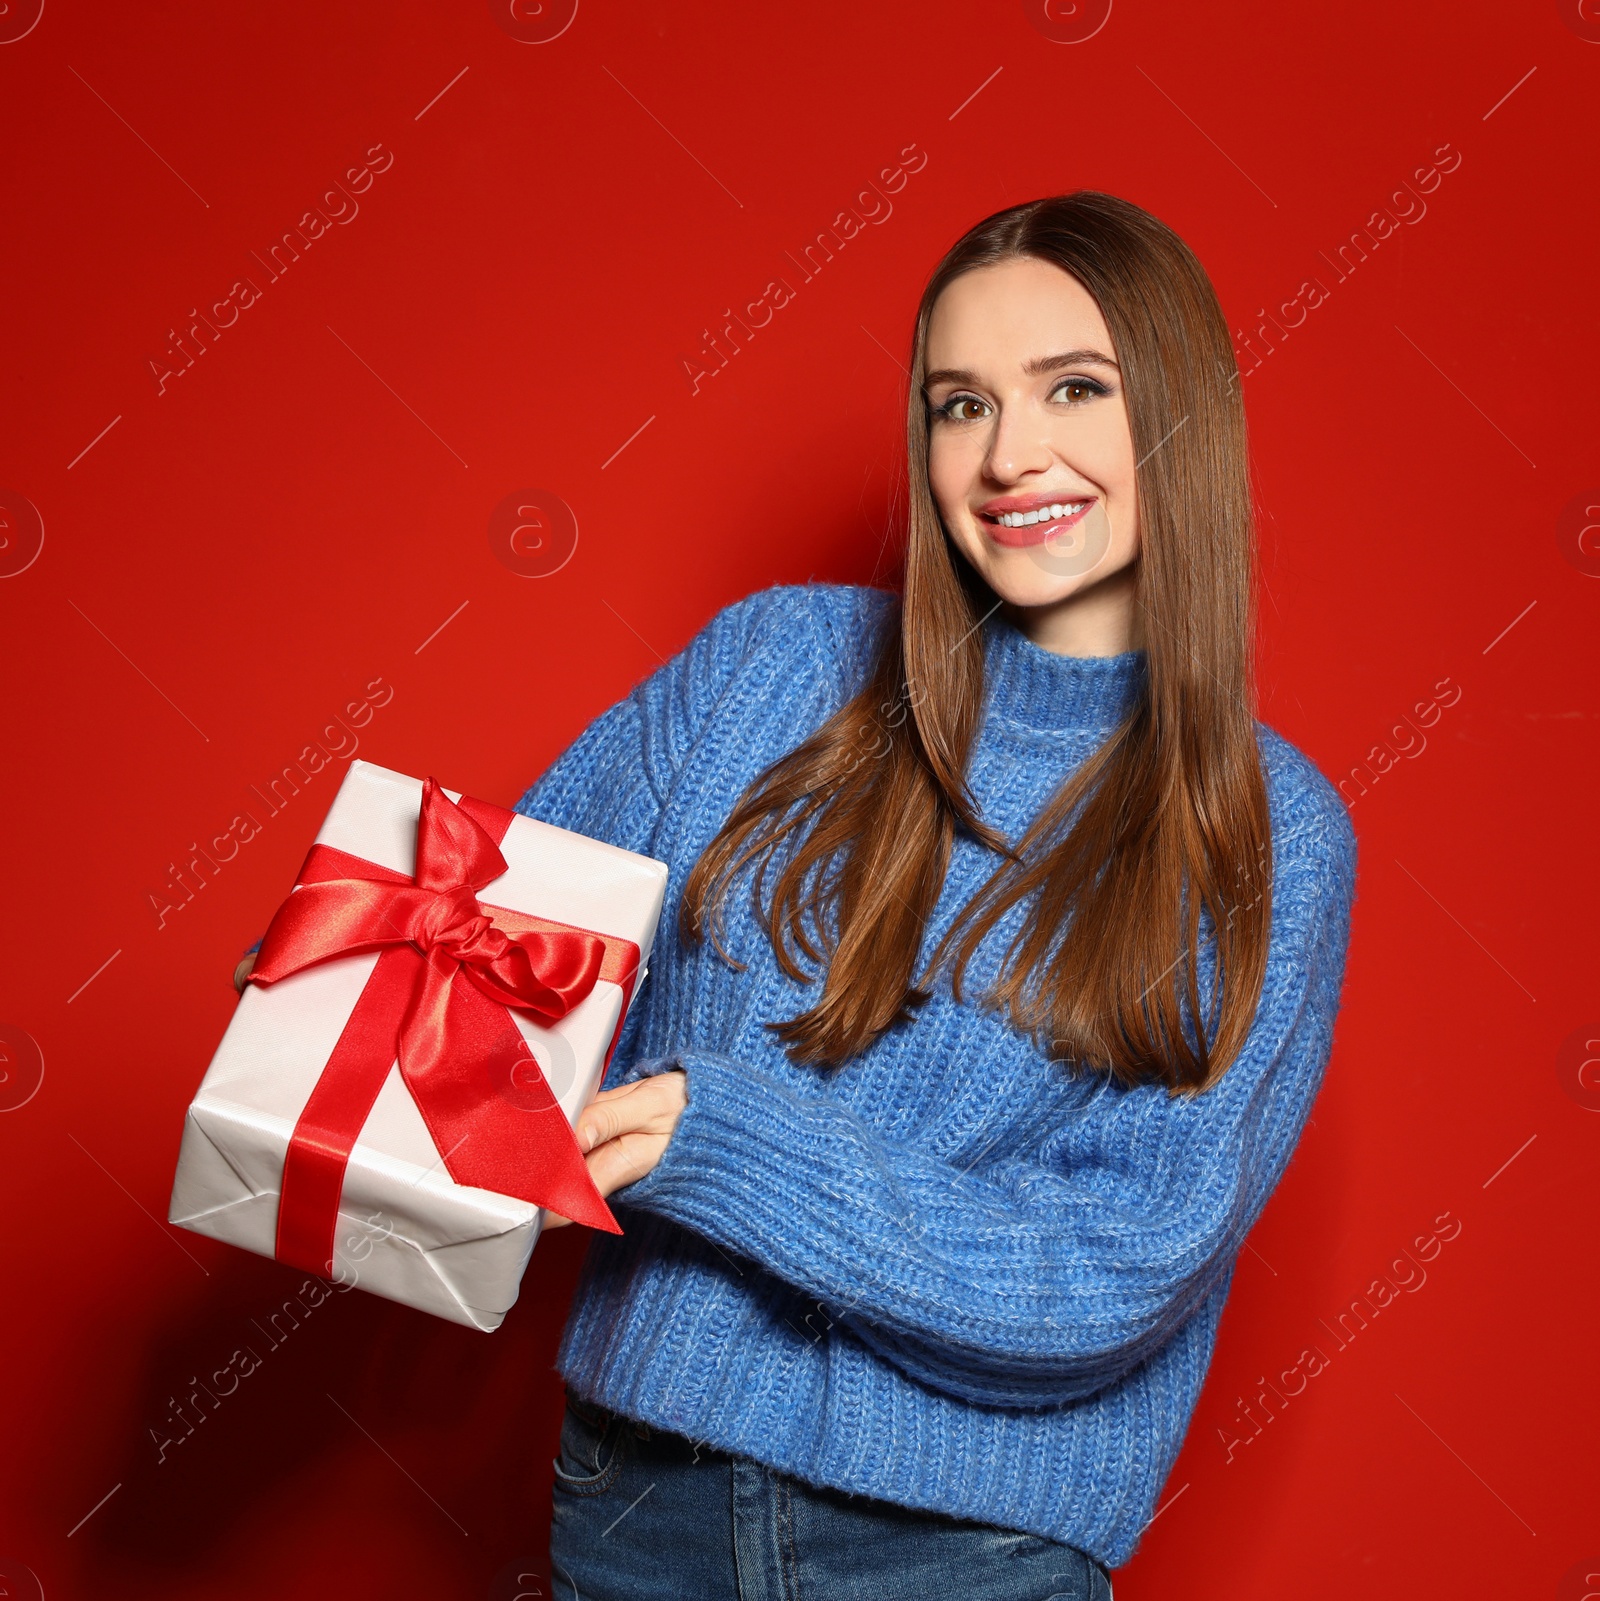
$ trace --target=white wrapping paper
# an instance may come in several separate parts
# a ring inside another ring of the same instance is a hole
[[[294,1126],[377,961],[376,952],[331,959],[264,987],[248,985],[187,1115],[169,1217],[176,1224],[270,1257],[274,1254],[281,1172]],[[349,1158],[333,1255],[336,1279],[476,1329],[494,1330],[512,1304],[545,1215],[537,1205],[453,1182],[395,1064]],[[642,981],[666,888],[666,864],[518,815],[499,846],[509,871],[477,893],[480,901],[632,941],[639,947]],[[317,837],[319,843],[409,875],[414,871],[422,783],[412,778],[354,759]],[[571,1123],[596,1092],[624,998],[619,986],[603,980],[566,1018],[547,1030],[516,1011],[510,1012]]]

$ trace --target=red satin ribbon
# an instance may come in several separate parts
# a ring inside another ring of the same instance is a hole
[[[283,1167],[276,1258],[322,1276],[330,1275],[341,1192],[350,1152],[395,1061],[455,1182],[514,1196],[607,1232],[622,1232],[590,1177],[573,1130],[507,1009],[522,1010],[548,1025],[568,1014],[602,977],[624,988],[624,1014],[637,976],[639,949],[627,941],[479,903],[474,893],[507,871],[499,846],[514,814],[464,796],[455,804],[430,777],[422,797],[414,878],[334,849],[313,845],[291,896],[279,907],[249,978],[265,985],[332,957],[377,949],[382,953],[293,1131]]]

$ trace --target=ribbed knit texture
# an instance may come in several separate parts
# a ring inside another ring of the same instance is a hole
[[[726,945],[745,971],[679,939],[676,919],[686,875],[747,784],[862,686],[893,600],[880,590],[810,584],[766,589],[719,613],[682,653],[592,723],[518,804],[521,812],[667,861],[672,877],[648,978],[629,1016],[606,1086],[681,1065],[689,1102],[657,1168],[611,1198],[624,1235],[593,1237],[556,1365],[578,1395],[815,1483],[1066,1541],[1114,1568],[1132,1556],[1179,1450],[1200,1390],[1240,1244],[1286,1166],[1323,1076],[1343,973],[1355,868],[1353,834],[1338,795],[1303,756],[1271,730],[1259,729],[1275,848],[1271,940],[1264,990],[1248,1045],[1215,1088],[1194,1099],[1067,1073],[1001,1017],[975,1005],[1021,910],[985,941],[961,1006],[943,983],[914,1019],[835,1072],[794,1065],[765,1024],[797,1015],[818,992],[783,976],[750,909],[747,877],[728,898]],[[1051,655],[997,617],[983,624],[987,707],[968,773],[984,817],[1014,841],[1142,690],[1143,654],[1087,659]],[[961,838],[925,939],[924,957],[997,861],[986,847]]]

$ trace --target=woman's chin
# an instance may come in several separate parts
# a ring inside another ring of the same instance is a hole
[[[1093,574],[1064,577],[1048,572],[1030,559],[1028,551],[1007,551],[987,562],[983,575],[994,594],[1008,606],[1029,611],[1045,611],[1067,602],[1095,581]]]

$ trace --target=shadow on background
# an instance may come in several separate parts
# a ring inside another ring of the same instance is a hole
[[[220,1257],[202,1297],[169,1322],[147,1353],[128,1450],[85,1477],[122,1488],[79,1536],[87,1593],[108,1595],[179,1589],[214,1567],[270,1503],[326,1480],[330,1466],[342,1457],[421,1527],[436,1519],[445,1543],[460,1539],[461,1594],[489,1595],[507,1568],[537,1569],[546,1595],[550,1480],[563,1396],[551,1366],[590,1232],[577,1227],[554,1232],[539,1244],[517,1307],[489,1337],[356,1290],[340,1293],[283,1266],[232,1252]]]

